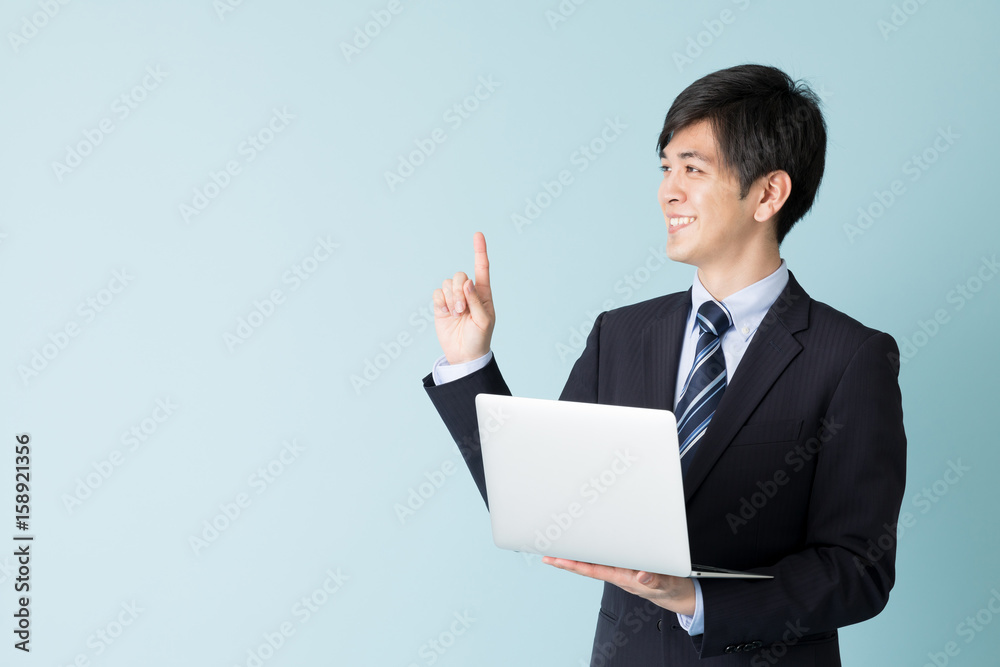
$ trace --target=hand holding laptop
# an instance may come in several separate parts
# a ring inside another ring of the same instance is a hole
[[[541,560],[545,563],[581,575],[611,583],[628,592],[644,598],[667,610],[690,616],[695,613],[695,589],[691,578],[680,577],[556,558],[546,556]]]

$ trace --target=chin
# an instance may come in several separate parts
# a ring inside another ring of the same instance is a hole
[[[669,259],[675,262],[686,263],[690,263],[688,260],[688,253],[685,252],[675,244],[668,242],[666,246],[666,253]]]

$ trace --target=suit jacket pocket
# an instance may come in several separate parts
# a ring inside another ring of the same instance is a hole
[[[615,615],[601,607],[599,611],[599,617],[613,624],[618,624],[618,616]]]
[[[793,441],[798,438],[803,421],[792,419],[786,420],[750,423],[744,425],[736,435],[730,446],[742,446]]]

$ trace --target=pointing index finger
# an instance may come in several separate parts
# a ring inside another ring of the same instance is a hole
[[[489,274],[489,263],[485,238],[482,232],[476,232],[474,236],[475,269],[474,272],[476,286],[489,287],[490,283]]]

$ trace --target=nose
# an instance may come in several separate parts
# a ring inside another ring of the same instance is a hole
[[[658,189],[658,196],[661,206],[679,203],[684,201],[685,196],[682,188],[679,183],[679,179],[676,178],[672,172],[665,172]]]

